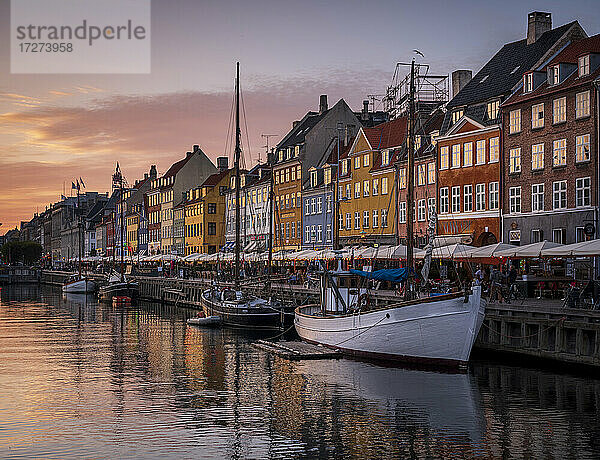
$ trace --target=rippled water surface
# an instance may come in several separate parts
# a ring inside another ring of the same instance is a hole
[[[600,458],[600,380],[475,360],[466,374],[449,374],[380,366],[349,360],[289,362],[253,348],[250,343],[257,337],[226,329],[204,330],[184,324],[191,311],[146,303],[124,309],[97,303],[93,298],[75,295],[64,298],[59,291],[25,287],[3,288],[0,306],[0,458],[105,458],[132,457],[157,458],[317,458]]]

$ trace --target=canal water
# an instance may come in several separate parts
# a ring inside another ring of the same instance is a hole
[[[115,308],[77,294],[65,297],[58,291],[44,288],[20,286],[2,289],[0,307],[0,458],[390,458],[600,458],[600,380],[590,377],[503,364],[478,358],[472,362],[467,374],[452,374],[382,366],[345,359],[337,360],[290,362],[251,347],[251,342],[258,337],[226,329],[201,329],[186,325],[185,320],[193,311],[147,303],[128,308]]]

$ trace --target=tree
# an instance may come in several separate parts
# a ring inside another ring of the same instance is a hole
[[[4,262],[13,264],[21,262],[25,265],[33,265],[39,261],[42,251],[42,247],[39,243],[31,241],[19,242],[21,241],[12,241],[4,244],[0,249],[0,253],[2,254],[2,258]]]

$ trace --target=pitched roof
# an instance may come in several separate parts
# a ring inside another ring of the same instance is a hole
[[[297,125],[291,129],[277,145],[277,149],[284,148],[290,146],[294,146],[303,142],[304,142],[306,134],[321,120],[328,111],[328,110],[321,113],[309,111]]]
[[[372,149],[377,150],[400,146],[405,142],[408,131],[408,121],[406,117],[399,117],[389,122],[383,123],[373,128],[363,128],[363,131]]]
[[[214,186],[218,184],[230,171],[231,170],[227,169],[220,172],[216,173],[215,173],[207,177],[205,181],[202,183],[201,187],[210,186]]]
[[[579,77],[577,67],[561,84],[549,86],[546,80],[533,91],[524,95],[522,86],[504,102],[503,106],[507,106],[533,99],[549,94],[566,90],[575,87],[588,84],[596,78],[600,76],[600,66],[595,69],[585,76]],[[547,65],[541,70],[545,70],[551,66],[560,63],[568,63],[577,64],[579,55],[590,53],[600,53],[600,34],[574,42],[569,45],[562,51]]]

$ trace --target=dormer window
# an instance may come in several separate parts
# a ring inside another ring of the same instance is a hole
[[[347,174],[348,174],[348,163],[346,160],[342,160],[341,163],[341,175],[344,176]]]
[[[311,182],[311,187],[313,187],[313,188],[317,186],[317,172],[318,171],[314,170],[310,172]]]
[[[382,166],[388,166],[390,161],[390,151],[388,150],[384,150],[382,153]]]
[[[422,136],[419,135],[415,136],[415,146],[414,150],[417,151],[421,148],[421,137]]]
[[[495,100],[487,103],[487,116],[489,120],[494,120],[498,117],[499,107],[499,100]]]
[[[325,185],[329,185],[331,183],[332,177],[332,171],[331,167],[326,167],[324,170],[324,183]]]
[[[555,65],[548,68],[547,72],[548,74],[548,84],[551,85],[556,85],[560,83],[560,67],[559,65]]]
[[[457,109],[459,110],[455,110],[452,114],[452,124],[454,124],[462,117],[464,113],[464,109]]]
[[[283,157],[284,153],[283,149],[282,149],[278,151],[278,161],[281,162],[283,161]]]
[[[584,56],[579,57],[578,62],[578,76],[580,77],[588,75],[590,72],[590,56],[589,54]]]
[[[298,145],[296,145],[294,149],[294,156],[297,157],[299,156],[300,150],[300,146]]]
[[[532,73],[528,73],[524,75],[523,86],[523,92],[526,93],[533,91],[533,75]]]

